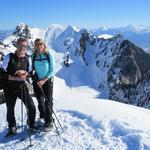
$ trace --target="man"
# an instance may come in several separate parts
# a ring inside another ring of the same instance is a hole
[[[18,97],[22,100],[26,107],[28,111],[28,124],[31,132],[32,131],[35,129],[34,122],[35,124],[35,115],[36,109],[35,111],[35,106],[31,97],[29,94],[28,88],[27,87],[25,83],[25,81],[31,69],[31,65],[26,55],[28,46],[28,42],[27,39],[23,38],[19,38],[17,41],[17,51],[16,49],[15,53],[11,53],[5,56],[2,65],[2,69],[5,70],[8,76],[7,85],[5,89],[4,88],[5,99],[6,97],[7,116],[8,126],[9,128],[7,136],[8,135],[13,135],[17,133],[16,122],[15,120],[14,109],[17,97]]]

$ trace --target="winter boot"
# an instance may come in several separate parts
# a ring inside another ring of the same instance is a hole
[[[7,134],[4,136],[7,137],[12,136],[17,134],[17,128],[15,127],[10,127]]]

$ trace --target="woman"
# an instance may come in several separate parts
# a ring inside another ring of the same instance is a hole
[[[55,61],[53,56],[48,52],[45,44],[42,39],[36,39],[34,42],[35,50],[33,54],[32,61],[33,67],[33,71],[35,71],[33,79],[33,86],[36,98],[37,98],[38,102],[38,108],[40,112],[40,118],[43,118],[45,122],[44,126],[44,130],[47,131],[49,131],[53,126],[53,121],[54,121],[52,117],[53,103],[53,83],[54,77]],[[47,97],[46,100],[44,96],[44,95]],[[43,93],[44,91],[44,94]]]

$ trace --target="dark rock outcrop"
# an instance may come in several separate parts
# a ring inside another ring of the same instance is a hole
[[[146,88],[149,88],[150,76],[150,54],[146,53],[143,50],[127,40],[123,41],[120,47],[122,49],[120,53],[113,62],[111,68],[108,73],[108,78],[107,82],[109,89],[109,98],[113,100],[124,102],[129,104],[133,104],[139,106],[150,107],[148,103],[150,103],[149,98],[150,100],[150,94],[149,90],[146,90]]]

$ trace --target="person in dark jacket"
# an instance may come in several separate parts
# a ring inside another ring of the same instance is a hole
[[[34,51],[32,59],[33,69],[35,72],[33,83],[33,86],[36,97],[38,101],[38,106],[40,114],[40,118],[42,118],[45,120],[44,129],[45,131],[49,131],[53,126],[53,121],[54,121],[52,116],[53,104],[53,82],[54,78],[55,62],[53,55],[49,52],[48,52],[45,44],[43,40],[41,39],[36,39],[34,43],[35,45],[35,51]],[[47,98],[44,102],[44,100],[43,91]]]
[[[28,112],[28,122],[29,128],[30,128],[32,132],[35,128],[34,123],[35,125],[35,113],[36,111],[35,106],[32,99],[30,95],[27,87],[25,83],[25,81],[29,73],[32,68],[32,65],[28,58],[26,54],[27,53],[28,43],[27,39],[23,38],[19,38],[17,41],[17,50],[13,53],[7,54],[4,58],[2,65],[2,69],[5,70],[8,76],[7,84],[5,90],[4,88],[5,100],[6,98],[7,116],[8,126],[9,128],[8,135],[12,135],[17,133],[16,122],[15,118],[14,109],[17,97],[19,97],[23,102],[27,108]]]

